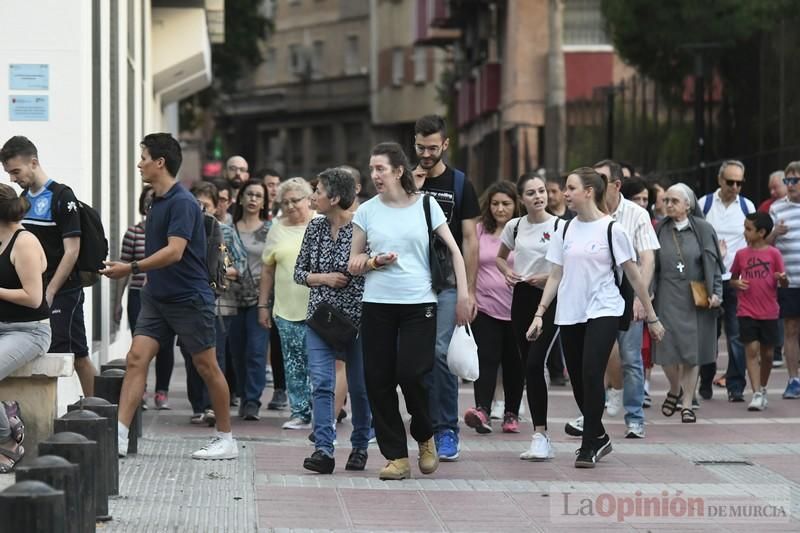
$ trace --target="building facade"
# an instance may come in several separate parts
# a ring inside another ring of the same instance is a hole
[[[415,0],[268,0],[264,3],[266,16],[273,21],[274,29],[262,47],[263,62],[239,84],[238,90],[223,101],[222,114],[217,121],[230,152],[242,153],[249,161],[251,170],[270,166],[287,176],[311,177],[327,167],[346,163],[366,172],[371,145],[386,140],[399,141],[410,151],[413,144],[413,123],[419,115],[444,111],[437,97],[436,86],[441,76],[446,51],[414,46],[414,32],[417,6]]]
[[[238,90],[222,102],[222,115],[216,121],[228,147],[247,158],[252,170],[271,166],[285,175],[310,177],[329,166],[347,163],[360,168],[364,167],[370,141],[369,80],[369,0],[279,0],[265,3],[268,17],[273,21],[274,30],[263,45],[263,62],[239,83]]]
[[[166,130],[178,136],[177,101],[211,84],[211,42],[223,39],[224,0],[138,0],[65,2],[60,0],[6,0],[0,3],[0,19],[7,21],[0,36],[0,92],[7,104],[0,116],[0,130],[6,133],[0,144],[13,135],[27,135],[37,146],[43,167],[53,179],[71,186],[78,198],[98,209],[108,237],[111,258],[119,257],[121,238],[129,225],[138,221],[137,203],[141,182],[136,166],[140,157],[139,142],[146,133]],[[127,326],[120,328],[112,322],[114,285],[105,278],[86,291],[85,315],[93,361],[97,364],[124,354],[131,338]],[[35,68],[36,84],[26,86],[11,72]],[[13,104],[35,99],[35,106],[16,110]],[[25,24],[12,23],[24,18]]]
[[[548,19],[550,0],[416,0],[418,13],[416,39],[417,44],[449,48],[452,52],[451,97],[455,108],[453,114],[457,124],[458,162],[480,189],[499,179],[515,179],[523,172],[544,167],[545,115],[547,91],[549,38]],[[590,97],[594,88],[612,85],[630,72],[617,57],[605,31],[605,24],[601,11],[601,0],[562,0],[564,5],[563,20],[563,43],[567,101]]]

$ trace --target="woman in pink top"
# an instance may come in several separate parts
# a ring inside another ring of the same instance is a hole
[[[514,184],[508,181],[492,183],[481,199],[481,221],[476,225],[479,239],[479,265],[476,284],[477,316],[471,325],[478,348],[480,376],[474,383],[475,405],[464,414],[465,424],[483,435],[492,431],[489,415],[497,381],[498,366],[502,363],[503,375],[503,386],[508,397],[517,397],[516,406],[506,403],[507,411],[502,427],[504,432],[519,432],[518,414],[523,385],[523,369],[516,343],[511,321],[512,288],[507,285],[504,277],[497,268],[495,262],[501,243],[500,237],[507,222],[518,215],[518,201]]]

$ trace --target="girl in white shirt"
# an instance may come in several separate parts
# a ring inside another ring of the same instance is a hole
[[[529,338],[537,339],[543,331],[543,316],[558,293],[554,322],[560,327],[565,358],[576,401],[584,417],[584,428],[581,447],[576,452],[575,468],[593,468],[598,460],[611,452],[611,443],[601,421],[604,408],[604,374],[625,306],[615,278],[614,267],[621,267],[645,308],[648,326],[653,340],[660,341],[664,334],[664,329],[656,315],[635,261],[636,254],[628,234],[606,214],[604,198],[607,179],[589,167],[575,169],[568,177],[565,197],[568,206],[578,216],[555,235],[546,257],[553,264],[541,301],[528,331]],[[612,252],[609,248],[608,226],[611,224],[611,244],[616,265],[612,265]]]
[[[551,264],[545,258],[552,239],[564,222],[546,211],[548,199],[545,181],[536,175],[525,174],[518,181],[518,190],[528,215],[509,221],[501,237],[502,243],[496,259],[496,266],[504,276],[508,285],[513,287],[511,317],[519,352],[523,363],[519,378],[519,390],[505,390],[506,410],[519,406],[526,376],[528,381],[527,396],[534,427],[534,435],[529,449],[519,456],[524,460],[543,461],[554,457],[547,428],[547,386],[544,375],[545,362],[555,339],[557,328],[554,323],[554,308],[543,316],[542,334],[532,343],[525,335],[541,300],[544,287],[551,269]],[[512,249],[515,254],[515,261],[512,269],[507,260]],[[555,357],[561,354],[555,349]]]
[[[424,207],[425,197],[417,192],[406,156],[398,143],[381,143],[374,148],[370,160],[370,173],[378,195],[360,205],[353,219],[354,228],[348,269],[352,275],[366,274],[363,299],[361,333],[368,396],[371,406],[378,445],[388,463],[379,473],[379,478],[398,480],[410,477],[406,431],[398,406],[397,385],[401,387],[408,411],[412,417],[410,428],[412,436],[419,444],[418,466],[424,475],[436,471],[439,461],[433,437],[433,428],[428,409],[428,392],[424,378],[434,365],[437,297],[432,287],[429,254],[429,238]],[[431,226],[447,245],[452,257],[457,284],[456,322],[461,325],[468,322],[471,314],[464,262],[441,209],[436,201],[429,199]]]

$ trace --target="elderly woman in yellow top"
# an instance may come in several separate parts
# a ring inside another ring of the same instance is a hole
[[[268,235],[263,255],[264,266],[262,270],[258,303],[259,321],[264,327],[271,327],[269,303],[274,282],[274,301],[272,313],[280,336],[286,375],[286,384],[291,410],[291,418],[282,425],[283,429],[309,429],[311,425],[311,394],[305,338],[305,322],[310,290],[307,286],[295,284],[293,277],[295,265],[308,223],[316,215],[310,206],[311,186],[302,178],[292,178],[280,184],[276,202],[281,206],[282,216],[272,227]]]

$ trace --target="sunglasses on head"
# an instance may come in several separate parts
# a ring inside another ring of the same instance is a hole
[[[782,182],[786,185],[797,185],[800,181],[800,177],[785,177]]]
[[[734,180],[726,179],[725,181],[728,186],[731,187],[742,187],[743,181],[744,180]]]

